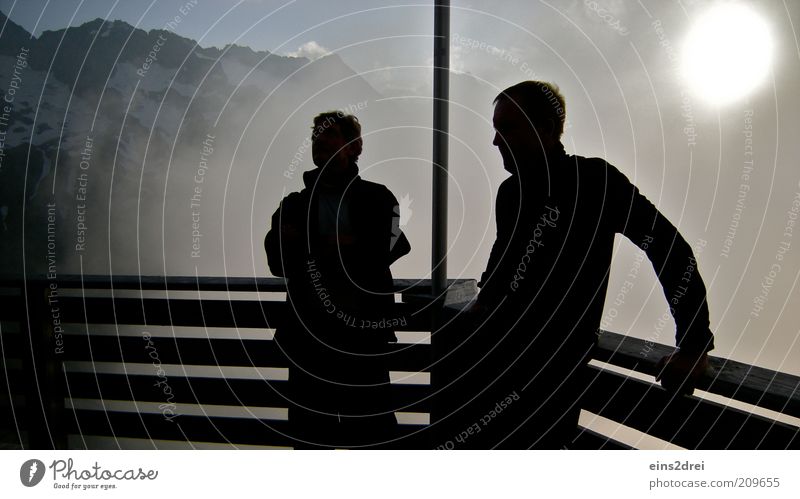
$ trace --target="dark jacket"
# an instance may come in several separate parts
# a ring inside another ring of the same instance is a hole
[[[272,226],[264,241],[270,270],[274,275],[286,277],[291,316],[297,329],[311,331],[333,341],[353,339],[357,343],[376,341],[382,343],[396,341],[394,330],[401,320],[394,313],[393,280],[389,265],[410,251],[410,244],[399,227],[399,208],[395,197],[385,186],[360,179],[354,165],[352,173],[345,178],[337,178],[334,186],[322,183],[319,169],[306,172],[303,176],[305,188],[284,198],[272,218]],[[321,209],[334,207],[340,217],[335,227],[319,227],[321,196],[328,200]],[[281,225],[291,225],[297,233],[294,238],[282,240]],[[331,237],[341,242],[332,244]]]
[[[555,359],[568,365],[587,361],[586,353],[595,341],[605,301],[615,233],[623,234],[646,253],[658,275],[677,326],[676,342],[683,350],[703,352],[713,349],[713,336],[710,331],[706,292],[692,249],[672,224],[613,166],[601,159],[560,154],[552,159],[547,180],[536,184],[512,175],[499,187],[496,210],[497,234],[486,270],[481,279],[479,301],[495,312],[500,330],[507,331],[505,351],[515,354],[506,363],[531,357],[544,362]],[[530,369],[530,362],[521,362],[522,368]]]

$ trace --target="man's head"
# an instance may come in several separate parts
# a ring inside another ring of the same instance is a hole
[[[345,171],[355,164],[362,151],[361,127],[357,118],[341,111],[328,111],[315,116],[312,131],[312,155],[315,166],[329,170],[333,173]]]
[[[500,149],[506,170],[512,173],[518,173],[518,167],[543,159],[553,150],[560,147],[560,138],[563,132],[565,119],[565,102],[556,85],[540,81],[524,81],[502,91],[494,100],[495,108],[493,122],[496,133],[492,143]]]

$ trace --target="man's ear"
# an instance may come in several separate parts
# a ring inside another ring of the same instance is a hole
[[[540,139],[545,140],[546,137],[555,140],[560,140],[555,121],[552,119],[548,119],[541,122],[536,128],[536,133],[540,134]]]
[[[361,155],[363,148],[363,141],[361,137],[350,142],[347,147],[352,156],[357,159]]]
[[[557,135],[556,130],[556,124],[554,120],[552,119],[547,119],[547,121],[545,125],[545,130],[549,135],[553,136]]]

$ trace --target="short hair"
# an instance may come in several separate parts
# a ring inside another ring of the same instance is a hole
[[[540,124],[549,119],[554,121],[559,138],[563,133],[565,120],[565,100],[557,85],[547,82],[530,80],[521,82],[505,89],[492,101],[495,105],[500,101],[508,100],[516,104],[529,120],[535,124]]]
[[[361,126],[357,117],[339,110],[323,112],[313,118],[312,141],[318,136],[323,133],[329,128],[334,126],[338,128],[347,143],[360,140],[361,136]]]

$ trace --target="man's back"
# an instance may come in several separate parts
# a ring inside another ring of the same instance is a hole
[[[549,156],[547,182],[527,182],[514,175],[501,184],[497,198],[497,238],[481,281],[479,302],[485,313],[476,323],[477,331],[465,335],[466,343],[453,362],[462,402],[473,398],[465,411],[467,421],[478,418],[506,396],[517,396],[494,426],[486,428],[466,446],[555,447],[576,425],[581,395],[591,383],[584,366],[590,360],[605,301],[615,235],[620,232],[648,253],[667,292],[679,297],[679,303],[671,303],[687,345],[705,349],[711,340],[704,290],[690,248],[677,231],[617,169],[601,160],[562,154]]]
[[[703,284],[691,249],[673,225],[615,168],[600,160],[567,155],[561,142],[565,121],[565,100],[556,85],[540,81],[523,81],[500,92],[494,100],[494,142],[511,177],[502,184],[496,200],[497,237],[480,284],[482,289],[466,323],[444,335],[447,345],[440,383],[450,389],[437,410],[436,420],[451,419],[450,430],[499,413],[501,399],[514,408],[504,409],[502,420],[488,417],[492,430],[478,431],[468,446],[489,448],[493,446],[559,448],[576,428],[580,396],[590,385],[584,369],[590,357],[604,305],[615,233],[621,233],[646,252],[656,271],[676,323],[676,342],[681,350],[658,361],[665,366],[657,378],[670,389],[685,390],[706,366],[706,352],[713,348]]]
[[[606,294],[615,234],[623,234],[648,254],[666,290],[668,299],[677,298],[677,302],[669,304],[679,315],[679,334],[692,330],[685,341],[704,346],[710,339],[707,308],[704,303],[705,290],[689,246],[670,222],[613,166],[600,159],[562,155],[551,160],[549,182],[531,185],[513,175],[502,184],[497,199],[498,236],[482,281],[482,299],[491,300],[508,313],[499,313],[510,328],[535,330],[550,347],[557,348],[563,343],[586,345],[592,342],[599,325]]]
[[[311,170],[304,175],[306,186],[301,192],[287,196],[273,216],[273,228],[266,237],[265,245],[272,273],[287,276],[290,298],[300,319],[326,324],[330,328],[356,331],[373,330],[369,325],[391,316],[394,302],[390,266],[393,261],[409,251],[409,245],[403,234],[393,235],[396,200],[385,186],[363,180],[356,175],[339,188],[321,186],[317,181],[318,170]],[[291,243],[281,241],[279,231],[275,230],[281,223],[300,227],[296,240]],[[330,218],[326,211],[334,211]],[[393,246],[392,237],[397,240]]]
[[[275,335],[275,340],[290,362],[290,421],[301,444],[332,446],[373,444],[390,432],[395,423],[389,398],[389,376],[385,361],[389,343],[395,341],[394,301],[391,263],[411,250],[397,223],[399,216],[396,199],[386,187],[362,180],[358,175],[357,158],[361,151],[360,125],[355,117],[338,112],[328,112],[315,117],[311,151],[317,168],[303,174],[304,189],[284,198],[272,218],[272,225],[264,241],[269,265],[273,274],[287,278],[288,310]]]

